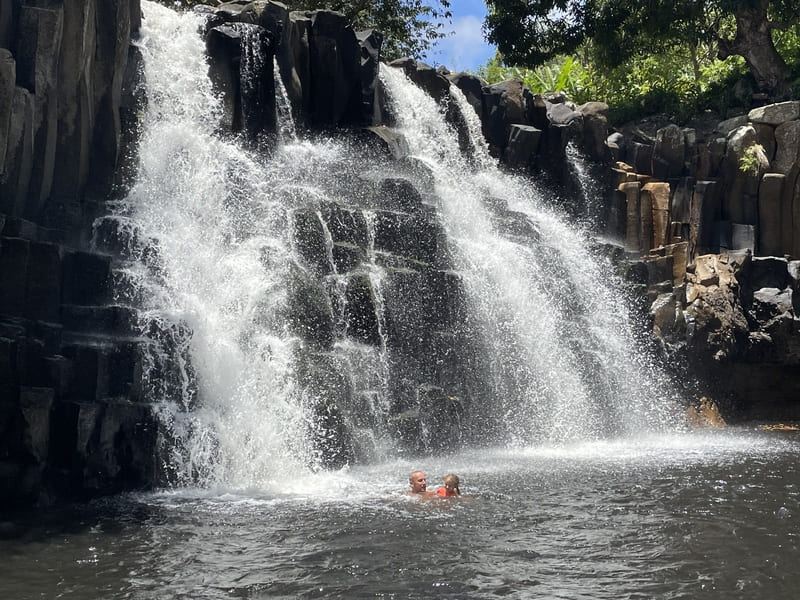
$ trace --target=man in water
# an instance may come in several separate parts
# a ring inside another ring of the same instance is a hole
[[[427,491],[427,479],[426,475],[423,471],[417,470],[410,473],[409,481],[411,488],[409,495],[429,496],[435,493]]]

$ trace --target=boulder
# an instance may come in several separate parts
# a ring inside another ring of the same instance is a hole
[[[748,120],[754,123],[762,123],[775,126],[790,121],[800,118],[800,101],[788,101],[755,108],[750,111],[747,116]]]
[[[608,120],[607,115],[610,107],[604,102],[588,102],[579,106],[577,110],[583,116],[583,148],[589,158],[595,161],[608,161],[609,151],[606,141],[608,134]]]
[[[779,315],[793,311],[793,294],[792,290],[788,288],[784,289],[766,287],[753,291],[753,311],[757,320],[762,322],[766,322]]]
[[[542,136],[542,131],[532,126],[517,124],[510,125],[510,130],[508,142],[503,157],[505,164],[512,168],[524,170],[531,166],[538,153],[540,141]]]
[[[653,321],[653,327],[657,336],[664,337],[672,336],[678,324],[683,322],[683,315],[682,310],[673,293],[669,292],[660,294],[653,303],[650,309],[650,314]]]
[[[790,262],[782,257],[766,256],[768,257],[753,257],[738,276],[749,289],[754,290],[765,288],[771,288],[784,289],[792,285],[792,277],[789,268]]]
[[[732,131],[748,124],[749,120],[747,115],[738,115],[718,123],[714,128],[714,132],[719,134],[725,138]]]
[[[797,164],[800,157],[800,121],[791,121],[780,124],[775,130],[776,149],[775,158],[771,166],[773,171],[786,175],[788,175],[792,168]]]
[[[653,175],[661,179],[670,179],[675,178],[683,174],[686,155],[686,146],[683,131],[677,125],[672,124],[660,129],[656,132],[656,139],[653,154]]]
[[[361,63],[359,43],[355,33],[348,25],[346,17],[341,13],[320,10],[311,12],[310,63],[311,89],[313,94],[312,103],[312,122],[319,127],[330,127],[342,124],[360,124],[362,97],[360,74]]]
[[[527,108],[524,95],[524,87],[522,81],[518,79],[512,79],[484,87],[483,94],[484,117],[482,122],[484,135],[494,155],[501,156],[507,145],[512,124],[527,124]]]

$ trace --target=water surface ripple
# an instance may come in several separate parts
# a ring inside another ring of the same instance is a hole
[[[213,599],[220,598],[661,598],[796,598],[800,578],[797,521],[800,510],[797,461],[799,434],[729,431],[523,450],[476,451],[413,463],[402,460],[274,483],[274,488],[231,492],[222,489],[178,491],[126,496],[40,513],[30,520],[4,524],[5,539],[0,542],[0,598],[146,599],[157,598]],[[448,470],[461,474],[466,498],[422,501],[405,496],[407,472],[416,467],[425,468],[434,486]]]

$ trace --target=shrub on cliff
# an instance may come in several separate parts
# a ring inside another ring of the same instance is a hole
[[[449,0],[287,0],[283,2],[292,10],[309,10],[324,9],[344,13],[355,30],[378,29],[385,35],[382,50],[382,58],[387,61],[404,56],[418,58],[431,48],[437,40],[447,35],[445,24],[451,17]],[[163,4],[178,7],[189,7],[202,4],[216,4],[207,0],[157,0]]]

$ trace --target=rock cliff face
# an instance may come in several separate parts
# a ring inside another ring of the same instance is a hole
[[[753,109],[747,114],[695,130],[668,124],[648,133],[637,127],[609,135],[607,143],[616,161],[613,171],[616,188],[608,203],[610,232],[624,239],[627,252],[646,261],[654,332],[675,359],[706,384],[703,393],[715,398],[731,418],[800,418],[800,388],[798,384],[800,329],[797,295],[800,228],[800,139],[796,134],[800,125],[800,101],[789,101]]]
[[[135,311],[116,303],[111,283],[115,275],[113,257],[91,248],[92,221],[125,178],[125,157],[130,152],[139,90],[137,52],[130,42],[140,28],[140,0],[15,0],[0,4],[0,505],[28,504],[55,494],[81,495],[144,486],[155,480],[155,424],[136,377],[144,348],[134,333]]]

